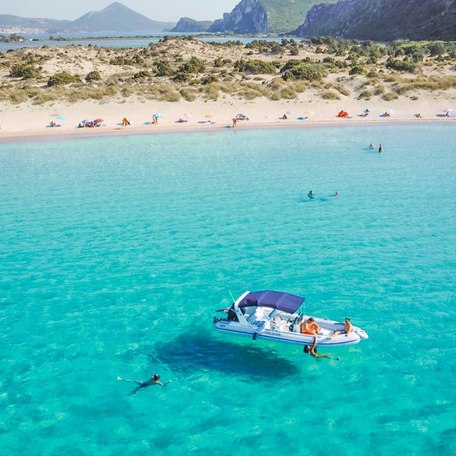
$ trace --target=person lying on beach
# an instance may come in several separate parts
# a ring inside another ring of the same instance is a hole
[[[313,345],[311,346],[308,345],[303,347],[305,348],[303,349],[304,353],[308,354],[313,357],[318,358],[325,358],[339,360],[339,358],[338,357],[334,357],[330,355],[324,354],[318,354],[316,350],[317,342],[317,338],[315,337],[313,341]]]

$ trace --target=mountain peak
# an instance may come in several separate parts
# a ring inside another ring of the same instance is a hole
[[[163,30],[164,26],[175,24],[160,23],[151,20],[142,14],[138,13],[119,2],[116,1],[99,11],[92,11],[74,21],[73,25],[81,31],[86,31],[133,32],[154,32]]]

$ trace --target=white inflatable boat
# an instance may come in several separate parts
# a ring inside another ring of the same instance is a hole
[[[215,329],[222,332],[248,336],[254,339],[263,339],[311,346],[316,336],[318,346],[345,346],[357,344],[363,339],[367,339],[369,335],[363,330],[353,325],[347,334],[343,322],[338,322],[303,314],[301,307],[305,298],[286,293],[267,290],[253,292],[247,291],[238,298],[229,309],[224,310],[227,314],[226,318],[214,317],[214,323]],[[302,327],[301,323],[307,321],[310,317],[318,326],[318,332],[314,334],[301,333]]]

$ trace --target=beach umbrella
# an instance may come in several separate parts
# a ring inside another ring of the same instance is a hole
[[[395,113],[393,109],[387,109],[386,112],[390,114],[394,114]]]
[[[210,118],[214,117],[213,116],[213,115],[208,113],[208,115],[207,113],[204,117],[209,119]]]
[[[445,108],[444,107],[443,112],[448,113],[453,112],[453,109],[449,108]]]
[[[97,118],[99,119],[95,119],[94,122],[97,123],[102,123],[103,121],[103,119]]]
[[[363,112],[365,113],[369,113],[372,112],[371,108],[367,108],[369,107],[365,108],[364,108]]]
[[[161,113],[156,113],[152,116],[154,117],[158,119],[158,118],[162,118],[163,117]]]
[[[56,116],[56,120],[61,120],[61,121],[65,120],[65,116],[64,116],[58,115],[60,116]]]

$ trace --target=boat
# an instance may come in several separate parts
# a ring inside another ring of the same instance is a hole
[[[353,326],[350,332],[346,334],[344,328],[344,323],[304,314],[303,305],[305,298],[288,293],[269,290],[262,291],[246,291],[237,299],[233,303],[229,309],[223,309],[227,317],[221,318],[216,316],[213,321],[215,329],[223,333],[229,333],[239,335],[250,336],[253,340],[262,339],[296,344],[304,346],[311,345],[316,337],[318,346],[328,346],[332,347],[353,345],[368,337],[367,333],[359,327]],[[318,334],[309,334],[301,333],[301,323],[310,318],[319,326]]]

